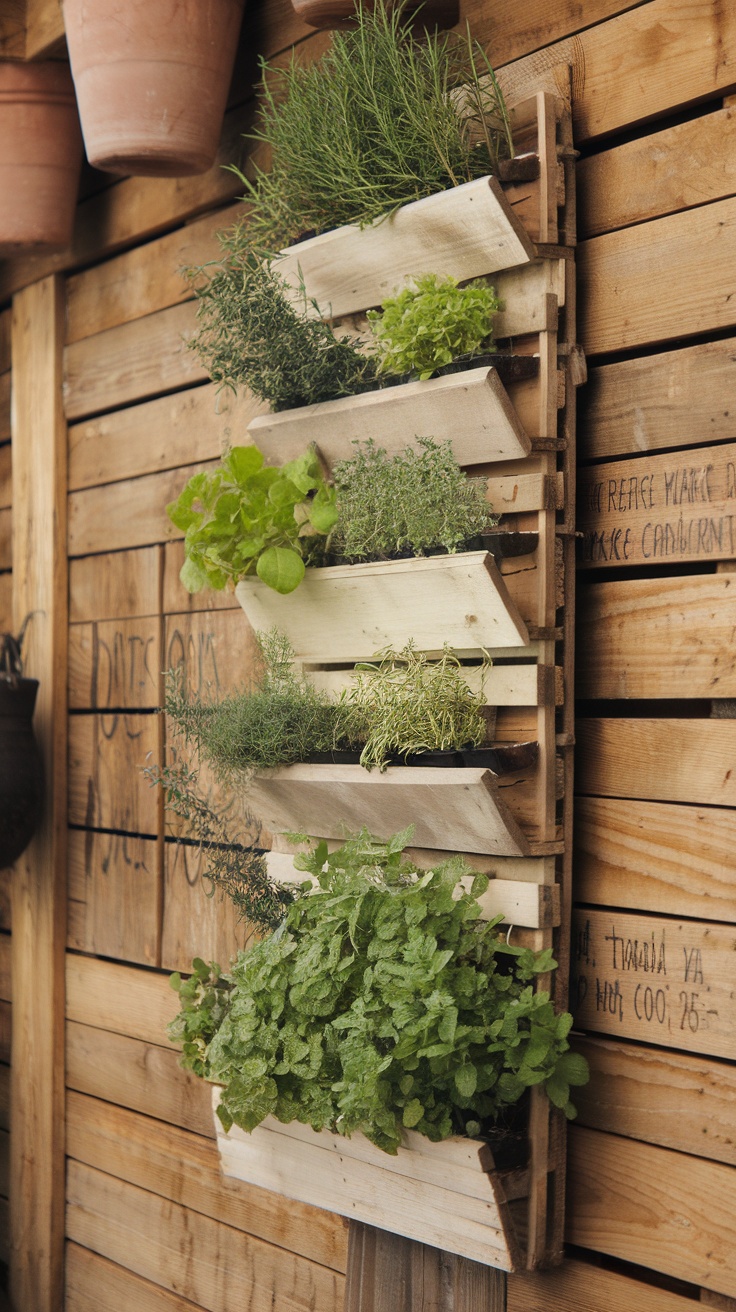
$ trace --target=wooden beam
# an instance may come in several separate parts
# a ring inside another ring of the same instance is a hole
[[[45,762],[46,800],[40,831],[15,866],[13,878],[13,994],[11,1180],[11,1294],[16,1307],[28,1312],[49,1312],[60,1307],[63,1294],[64,1186],[64,955],[66,924],[66,683],[67,605],[66,552],[66,431],[62,405],[63,284],[54,276],[21,291],[13,305],[12,346],[14,397],[13,465],[14,517],[13,543],[14,627],[18,630],[28,612],[33,612],[27,643],[25,673],[40,680],[34,726]]]
[[[29,60],[56,58],[66,54],[65,31],[61,5],[61,0],[26,0],[26,35],[25,58]]]
[[[361,1223],[350,1222],[344,1312],[413,1312],[423,1312],[430,1307],[435,1312],[505,1312],[506,1276],[504,1272]]]

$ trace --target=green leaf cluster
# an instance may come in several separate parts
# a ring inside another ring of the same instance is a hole
[[[275,412],[355,394],[375,385],[376,361],[360,351],[360,341],[336,336],[304,293],[295,299],[285,294],[285,284],[268,262],[262,263],[252,252],[240,250],[232,234],[220,236],[224,256],[220,265],[188,270],[198,299],[198,330],[189,343],[215,382],[233,389],[245,384],[257,398],[267,402]]]
[[[212,767],[217,780],[234,787],[244,784],[254,773],[307,760],[313,753],[351,746],[356,739],[357,715],[347,703],[339,703],[328,693],[316,689],[296,666],[292,647],[285,636],[276,630],[256,635],[260,655],[252,683],[219,698],[192,694],[187,688],[181,669],[167,672],[165,709],[170,721],[189,747]]]
[[[372,442],[354,443],[355,456],[334,465],[333,475],[337,496],[337,523],[331,539],[331,551],[347,562],[385,559],[403,555],[419,556],[433,550],[458,551],[497,522],[485,495],[486,480],[468,478],[456,462],[450,442],[437,443],[430,437],[417,438],[417,445],[391,456]]]
[[[292,903],[278,931],[238,956],[221,988],[217,967],[183,996],[183,1006],[169,1033],[185,1046],[184,1065],[224,1086],[220,1111],[222,1123],[252,1130],[268,1115],[349,1136],[358,1129],[385,1151],[395,1154],[404,1128],[415,1129],[436,1141],[462,1130],[473,1134],[537,1084],[571,1117],[570,1088],[587,1080],[586,1062],[569,1052],[570,1015],[556,1015],[548,994],[534,989],[534,978],[555,966],[548,950],[538,954],[508,945],[497,933],[499,918],[483,923],[477,899],[487,885],[485,876],[474,876],[471,893],[457,893],[458,879],[471,873],[460,858],[451,858],[429,871],[421,870],[403,854],[412,832],[407,830],[381,845],[363,830],[330,855],[324,842],[298,860],[316,886]],[[174,977],[180,993],[189,987]]]
[[[243,178],[250,210],[241,238],[272,253],[308,230],[319,232],[347,223],[368,224],[405,203],[494,172],[500,159],[513,153],[509,121],[497,81],[479,43],[455,34],[430,32],[419,39],[397,5],[359,5],[354,28],[334,33],[330,47],[317,61],[306,62],[296,50],[285,70],[262,62],[263,82],[260,124],[250,138],[265,145],[271,162],[268,171],[257,170],[254,182]]]
[[[356,712],[367,736],[359,763],[367,769],[377,766],[383,771],[391,758],[417,753],[480,745],[486,736],[482,691],[474,693],[463,678],[461,663],[447,645],[439,658],[433,660],[410,644],[399,653],[389,648],[378,654],[377,662],[357,664],[355,682],[343,698]]]
[[[180,577],[188,591],[195,592],[206,586],[219,590],[255,571],[264,584],[283,594],[291,593],[303,579],[306,564],[316,562],[336,518],[334,490],[323,480],[315,454],[311,451],[280,468],[266,467],[261,452],[255,447],[236,446],[230,449],[216,469],[195,474],[177,499],[166,507],[169,518],[184,534],[185,560]]]
[[[450,364],[459,356],[471,356],[493,345],[493,315],[502,307],[493,288],[477,280],[461,288],[453,277],[442,278],[430,273],[417,278],[414,285],[406,288],[383,303],[382,312],[369,311],[367,316],[376,338],[382,372],[395,374],[414,373],[422,380],[430,378],[437,369]]]

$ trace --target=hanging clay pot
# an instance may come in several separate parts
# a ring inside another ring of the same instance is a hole
[[[0,673],[0,869],[5,869],[21,855],[32,838],[40,819],[43,785],[41,758],[32,727],[32,719],[38,687],[38,680]]]
[[[67,42],[88,159],[95,167],[117,173],[158,176],[182,176],[206,172],[215,161],[238,40],[244,0],[62,0]]]
[[[350,27],[355,25],[358,0],[292,0],[292,7],[297,16],[310,26],[321,29],[336,29]],[[416,12],[415,26],[419,30],[445,29],[456,25],[459,19],[459,0],[424,0],[424,4],[416,0],[416,3],[407,3],[403,9],[403,17],[408,20]]]
[[[82,142],[71,76],[67,64],[56,62],[30,63],[0,62],[0,257],[8,257],[25,250],[63,248],[71,242],[82,157]]]

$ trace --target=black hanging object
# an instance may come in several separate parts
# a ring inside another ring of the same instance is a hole
[[[32,730],[32,721],[39,681],[22,676],[21,648],[27,619],[18,637],[8,634],[0,634],[0,870],[8,867],[22,854],[33,836],[40,820],[43,790],[43,776],[41,756]]]

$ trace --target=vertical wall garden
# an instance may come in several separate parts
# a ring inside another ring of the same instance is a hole
[[[574,1088],[586,1079],[585,1063],[569,1048],[566,1006],[571,818],[574,392],[582,370],[575,345],[573,156],[568,112],[550,93],[507,106],[482,52],[469,37],[413,35],[399,17],[364,13],[317,63],[266,73],[261,134],[271,167],[248,182],[244,218],[223,236],[212,265],[189,271],[200,301],[198,352],[217,383],[258,396],[264,409],[214,469],[195,474],[168,511],[186,541],[182,583],[189,590],[234,588],[260,651],[250,684],[222,700],[195,694],[173,671],[165,707],[182,749],[160,774],[170,809],[202,845],[210,877],[266,935],[226,969],[198,961],[189,980],[176,979],[183,1008],[172,1029],[192,1070],[217,1084],[218,1138],[226,1174],[509,1271],[561,1256],[565,1115],[574,1116]]]

